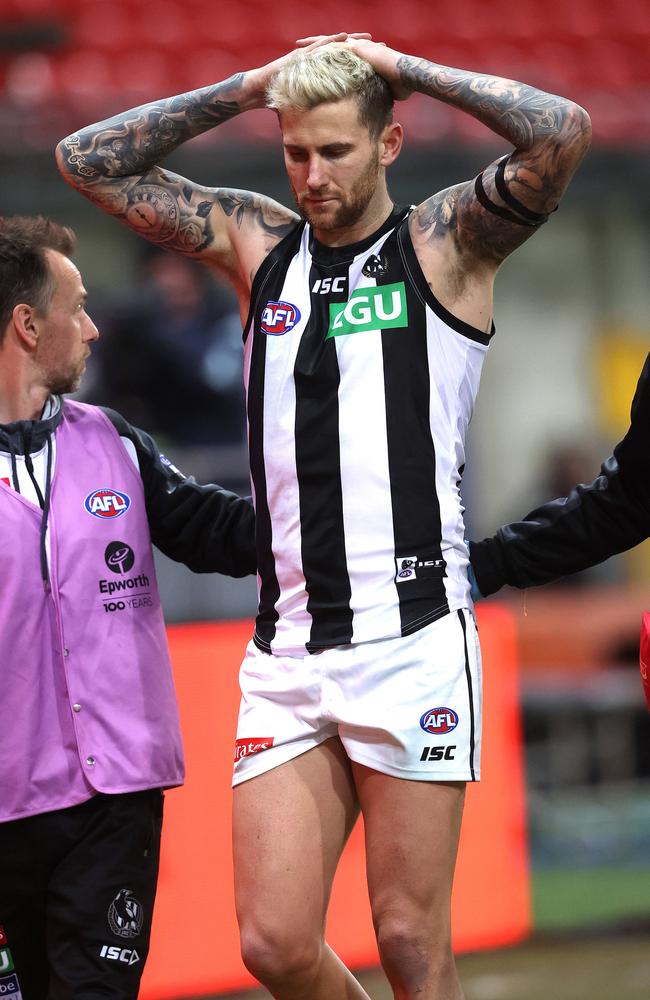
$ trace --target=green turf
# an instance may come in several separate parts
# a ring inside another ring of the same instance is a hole
[[[533,873],[534,924],[538,932],[575,928],[611,925],[640,918],[650,921],[650,867],[614,867],[593,869],[539,870]],[[650,998],[650,982],[647,993]]]

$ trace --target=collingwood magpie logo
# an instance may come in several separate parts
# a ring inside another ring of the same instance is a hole
[[[376,255],[371,255],[366,261],[362,270],[362,274],[367,277],[374,277],[384,275],[388,270],[389,265],[386,257],[381,254]]]
[[[142,905],[134,896],[132,890],[122,889],[112,901],[108,910],[108,921],[111,931],[119,938],[133,938],[138,936],[142,928],[144,913]]]

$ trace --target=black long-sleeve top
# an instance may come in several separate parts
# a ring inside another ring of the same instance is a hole
[[[136,452],[143,484],[149,525],[153,544],[169,557],[184,564],[197,573],[217,572],[234,577],[242,577],[256,572],[257,564],[255,548],[255,517],[251,499],[241,497],[213,484],[202,485],[182,473],[163,456],[150,436],[132,425],[114,411],[101,407],[120,435],[132,442]]]
[[[470,544],[470,557],[480,591],[486,597],[507,584],[519,588],[543,584],[594,565],[617,553],[627,550],[650,536],[650,353],[642,370],[632,405],[630,426],[625,436],[602,465],[600,473],[592,483],[576,485],[566,497],[551,500],[531,512],[521,521],[502,526],[494,536]]]

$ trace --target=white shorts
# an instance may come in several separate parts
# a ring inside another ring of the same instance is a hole
[[[339,737],[350,759],[385,774],[408,779],[431,781],[477,781],[480,776],[481,716],[481,657],[474,615],[465,609],[452,612],[409,636],[336,647],[304,656],[265,654],[251,640],[240,673],[241,701],[235,750],[234,785],[265,772],[296,757],[335,735]]]

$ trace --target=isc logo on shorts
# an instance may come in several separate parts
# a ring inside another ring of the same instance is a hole
[[[449,746],[442,746],[424,747],[419,760],[423,762],[430,761],[440,761],[444,760],[448,761],[455,760],[456,744]]]
[[[420,717],[420,726],[426,732],[438,735],[444,735],[454,730],[458,724],[459,718],[455,711],[446,707],[439,707],[428,710]]]

